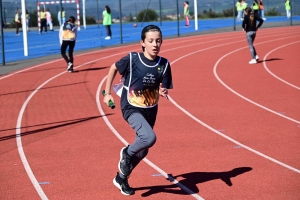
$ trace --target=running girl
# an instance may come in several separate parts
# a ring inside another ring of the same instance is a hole
[[[111,94],[111,90],[113,81],[117,72],[121,74],[124,80],[124,85],[121,97],[121,106],[123,117],[134,130],[135,132],[135,139],[134,143],[121,149],[120,156],[120,161],[118,165],[119,171],[113,181],[115,186],[120,189],[121,193],[125,195],[130,195],[134,193],[134,190],[128,185],[128,178],[132,171],[148,153],[149,148],[153,146],[156,141],[156,136],[153,130],[157,115],[159,96],[167,97],[168,89],[173,88],[171,70],[168,60],[162,57],[158,56],[162,42],[162,33],[159,27],[153,25],[149,25],[144,27],[141,33],[141,43],[143,52],[139,53],[133,52],[122,58],[111,66],[107,78],[104,97],[104,104],[108,105],[109,100],[114,100]]]

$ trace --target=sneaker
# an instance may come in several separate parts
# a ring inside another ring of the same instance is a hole
[[[259,59],[259,56],[257,54],[255,58],[258,62]]]
[[[105,37],[105,40],[110,40],[111,38],[112,37],[109,36]]]
[[[256,64],[257,63],[256,59],[252,59],[249,63],[250,64]]]
[[[74,71],[73,67],[72,66],[69,70],[68,68],[68,72],[73,73]]]
[[[73,66],[74,65],[70,62],[69,61],[67,68],[67,70],[71,69]]]
[[[265,21],[267,19],[265,18],[261,18]]]
[[[128,155],[127,150],[128,150],[128,146],[123,148],[122,148],[120,152],[120,157],[119,166],[118,166],[121,173],[125,176],[129,176],[131,172],[131,159],[132,159],[130,155]]]
[[[119,173],[117,173],[117,175],[113,180],[113,184],[120,190],[123,195],[130,195],[134,194],[134,190],[129,186],[128,182],[128,178],[126,178],[122,179],[119,175]]]

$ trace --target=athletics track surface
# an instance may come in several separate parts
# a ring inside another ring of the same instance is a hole
[[[119,99],[115,96],[117,108],[112,110],[104,106],[100,92],[111,64],[131,51],[140,51],[140,45],[136,44],[95,51],[79,55],[75,53],[76,73],[67,73],[65,63],[61,58],[34,66],[0,77],[0,117],[0,167],[2,172],[0,176],[0,199],[173,199],[298,199],[300,195],[300,162],[299,158],[300,122],[300,87],[299,70],[300,26],[289,27],[262,29],[258,31],[255,45],[261,61],[255,65],[249,65],[250,55],[245,36],[242,32],[233,32],[176,38],[165,40],[160,55],[168,58],[171,63],[175,89],[170,90],[170,100],[161,99],[155,131],[157,135],[157,142],[145,160],[135,170],[128,181],[137,194],[127,197],[123,196],[111,182],[117,171],[120,148],[134,140],[134,133],[122,118],[119,106]]]

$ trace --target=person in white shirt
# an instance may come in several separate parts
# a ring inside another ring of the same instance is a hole
[[[50,31],[53,31],[53,26],[51,14],[49,8],[46,9],[46,13],[47,27],[49,24]]]
[[[75,25],[75,17],[71,16],[70,16],[67,22],[66,22],[60,27],[59,36],[61,48],[61,54],[62,56],[65,60],[67,64],[67,71],[72,72],[74,72],[73,65],[74,60],[73,57],[73,51],[74,49],[77,36],[77,28]],[[69,56],[69,58],[66,54],[66,50],[68,46],[69,48],[69,52],[68,50]]]

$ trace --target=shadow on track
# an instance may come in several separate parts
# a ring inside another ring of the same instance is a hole
[[[193,193],[193,194],[197,194],[199,191],[197,184],[206,182],[219,179],[229,186],[232,186],[231,178],[235,177],[244,173],[251,171],[253,169],[250,167],[240,167],[234,169],[230,171],[222,172],[194,172],[172,176],[170,173],[168,176],[168,180],[172,181],[180,177],[184,179],[177,181],[181,184],[185,186],[190,189]],[[140,190],[149,190],[141,195],[142,197],[146,197],[157,193],[169,193],[185,195],[190,195],[185,191],[181,189],[178,185],[172,184],[171,185],[167,185],[149,186],[144,187],[134,188],[135,191]]]

